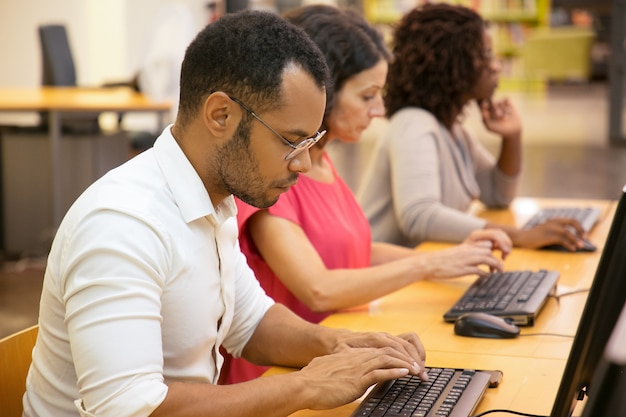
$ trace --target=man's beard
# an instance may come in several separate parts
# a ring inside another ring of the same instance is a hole
[[[217,150],[216,155],[218,177],[221,185],[227,192],[235,196],[244,202],[252,206],[263,209],[272,206],[278,200],[279,194],[274,197],[268,196],[268,190],[286,185],[285,181],[269,183],[261,176],[259,164],[250,149],[250,123],[241,122],[230,140]],[[294,183],[299,175],[295,174],[288,180],[289,184]]]

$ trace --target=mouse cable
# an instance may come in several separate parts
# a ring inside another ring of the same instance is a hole
[[[573,335],[569,335],[554,333],[521,333],[517,336],[551,336],[560,337],[571,338],[575,337]]]
[[[528,417],[549,417],[549,416],[533,414],[525,413],[511,410],[501,409],[492,409],[494,410],[489,410],[475,415],[470,417],[481,417],[488,414],[495,413],[506,413],[511,414]]]
[[[559,303],[561,298],[563,297],[581,293],[589,292],[591,290],[588,288],[584,288],[582,289],[578,289],[565,292],[564,292],[560,294],[552,294],[548,296],[556,299],[557,303]]]

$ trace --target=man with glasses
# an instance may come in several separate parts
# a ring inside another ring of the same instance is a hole
[[[301,31],[272,13],[246,11],[225,16],[204,29],[188,47],[182,67],[179,109],[175,123],[162,133],[154,147],[105,175],[80,196],[61,223],[49,255],[40,305],[39,333],[24,399],[25,416],[285,416],[301,408],[331,408],[358,399],[371,384],[410,373],[424,377],[424,350],[416,334],[397,336],[330,329],[305,322],[264,294],[239,249],[233,195],[260,208],[273,204],[311,165],[308,150],[324,133],[318,131],[324,112],[328,71],[322,54]],[[221,349],[257,363],[302,367],[300,371],[227,386],[217,385],[222,361]]]
[[[238,99],[231,97],[231,99],[237,103],[251,115],[266,127],[278,137],[288,146],[293,149],[285,156],[285,160],[288,161],[310,148],[317,143],[326,132],[325,130],[321,131],[317,131],[315,135],[309,138],[304,139],[296,143],[293,143],[287,139],[275,130],[260,117]]]

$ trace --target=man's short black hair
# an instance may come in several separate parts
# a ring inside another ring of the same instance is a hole
[[[240,99],[258,112],[280,106],[283,71],[288,65],[294,63],[310,74],[321,91],[328,85],[329,75],[325,59],[319,49],[302,30],[274,13],[262,11],[245,10],[240,12],[224,15],[217,21],[206,26],[196,37],[187,48],[181,71],[179,112],[177,121],[184,124],[192,119],[207,96],[217,91],[223,91]]]

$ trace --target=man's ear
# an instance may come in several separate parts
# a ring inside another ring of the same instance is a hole
[[[232,136],[241,118],[241,112],[238,106],[223,92],[215,92],[208,96],[204,103],[203,112],[203,120],[206,127],[215,137]]]

